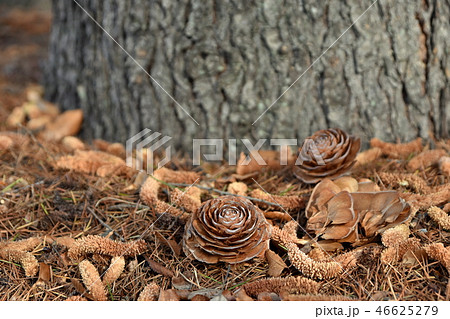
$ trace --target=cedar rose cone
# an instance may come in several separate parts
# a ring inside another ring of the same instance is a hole
[[[191,253],[194,258],[200,261],[208,263],[226,262],[232,264],[243,262],[256,257],[263,257],[265,252],[269,246],[269,241],[271,234],[271,227],[260,210],[247,199],[233,196],[222,196],[205,202],[196,212],[192,214],[186,225],[185,232],[183,238],[183,248],[188,257]]]
[[[307,224],[306,229],[325,239],[354,243],[362,239],[368,239],[408,220],[412,214],[411,206],[402,199],[396,191],[380,191],[377,185],[370,181],[358,182],[350,177],[343,177],[333,182],[329,179],[322,180],[314,189],[306,209]]]
[[[294,168],[294,175],[305,183],[316,183],[325,178],[334,179],[342,175],[346,172],[356,163],[355,159],[360,147],[360,139],[349,135],[345,132],[336,128],[335,129],[319,130],[310,137],[306,139],[299,151],[299,156],[297,162],[301,163]]]

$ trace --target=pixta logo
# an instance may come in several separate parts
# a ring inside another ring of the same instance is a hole
[[[173,138],[169,136],[164,136],[159,132],[153,132],[147,128],[132,136],[126,142],[126,162],[127,166],[134,168],[140,171],[144,171],[148,174],[152,174],[154,167],[154,155],[156,151],[160,152],[164,146],[165,157],[158,161],[157,168],[161,168],[171,160],[171,146],[166,144]],[[145,169],[144,168],[144,161],[146,162]]]
[[[242,143],[258,165],[263,166],[267,164],[259,153],[268,140],[271,147],[278,147],[280,152],[279,161],[282,166],[288,164],[288,157],[291,156],[290,147],[298,148],[298,143],[297,139],[259,139],[254,145],[249,139],[228,139],[228,153],[224,155],[224,139],[193,139],[193,153],[192,155],[193,165],[201,165],[202,158],[207,161],[222,161],[226,159],[230,165],[237,165],[237,156],[236,151],[238,142]],[[153,132],[147,128],[128,139],[126,143],[127,166],[147,173],[152,174],[155,167],[154,160],[156,151],[159,153],[164,153],[164,158],[159,160],[156,167],[161,168],[171,160],[171,146],[167,144],[173,137],[163,135],[159,132]],[[326,165],[314,140],[310,139],[303,140],[302,149],[295,162],[295,165],[300,165],[306,160],[308,161],[314,159],[318,165]],[[238,165],[248,165],[251,160],[248,156]],[[202,147],[207,147],[215,151],[207,153],[202,152]]]

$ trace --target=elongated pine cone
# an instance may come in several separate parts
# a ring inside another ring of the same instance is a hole
[[[409,204],[402,199],[396,191],[374,191],[378,188],[374,183],[366,182],[359,183],[350,177],[343,177],[333,182],[327,178],[315,186],[306,210],[307,223],[306,229],[325,239],[354,243],[362,239],[371,238],[387,229],[406,222],[414,212]]]
[[[271,234],[271,227],[260,210],[248,200],[244,198],[232,196],[222,196],[205,202],[196,212],[192,214],[186,225],[183,240],[183,248],[188,257],[191,253],[194,258],[200,261],[208,263],[226,262],[232,264],[243,262],[256,257],[263,257],[265,252],[269,246],[269,241]]]
[[[345,173],[356,163],[355,159],[360,148],[360,139],[349,135],[345,132],[336,128],[334,129],[320,130],[315,133],[306,139],[299,151],[299,155],[294,170],[294,175],[305,183],[316,183],[325,178],[335,179]]]

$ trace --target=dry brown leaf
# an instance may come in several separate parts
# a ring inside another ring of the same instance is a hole
[[[46,283],[51,283],[53,280],[53,271],[50,265],[46,264],[41,262],[40,264],[39,262],[39,272],[38,281]]]
[[[405,265],[411,266],[415,266],[418,265],[423,262],[427,258],[427,254],[423,248],[417,248],[419,249],[412,250],[408,250],[403,256],[401,263]]]
[[[222,290],[222,295],[229,301],[236,301],[236,298],[233,293],[229,290],[224,290],[223,292]]]
[[[172,286],[174,289],[181,290],[188,290],[192,288],[192,284],[186,280],[183,276],[179,275],[172,277]]]
[[[174,256],[179,257],[181,254],[182,247],[174,240],[172,239],[167,239],[162,235],[158,232],[156,232],[154,233],[159,242],[161,243],[165,246],[171,249],[174,255]]]
[[[287,266],[281,257],[271,250],[270,249],[266,251],[265,256],[267,260],[269,267],[267,274],[272,277],[279,277],[283,271]]]
[[[167,268],[161,264],[157,262],[146,256],[145,257],[145,258],[151,269],[156,272],[164,276],[169,278],[173,278],[175,276],[174,272]]]
[[[160,292],[158,301],[180,301],[180,298],[175,290],[171,289],[167,289],[169,290],[161,290]]]

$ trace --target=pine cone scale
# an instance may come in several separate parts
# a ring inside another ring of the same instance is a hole
[[[367,239],[381,233],[385,230],[407,221],[412,214],[411,206],[402,199],[396,191],[382,191],[362,192],[358,191],[361,183],[361,189],[367,190],[369,189],[373,190],[377,189],[376,185],[372,182],[365,181],[360,183],[353,179],[348,177],[343,177],[333,182],[327,178],[315,186],[306,210],[307,223],[306,229],[325,239],[335,240],[341,242],[352,242],[365,237]],[[351,193],[347,189],[353,190]]]

